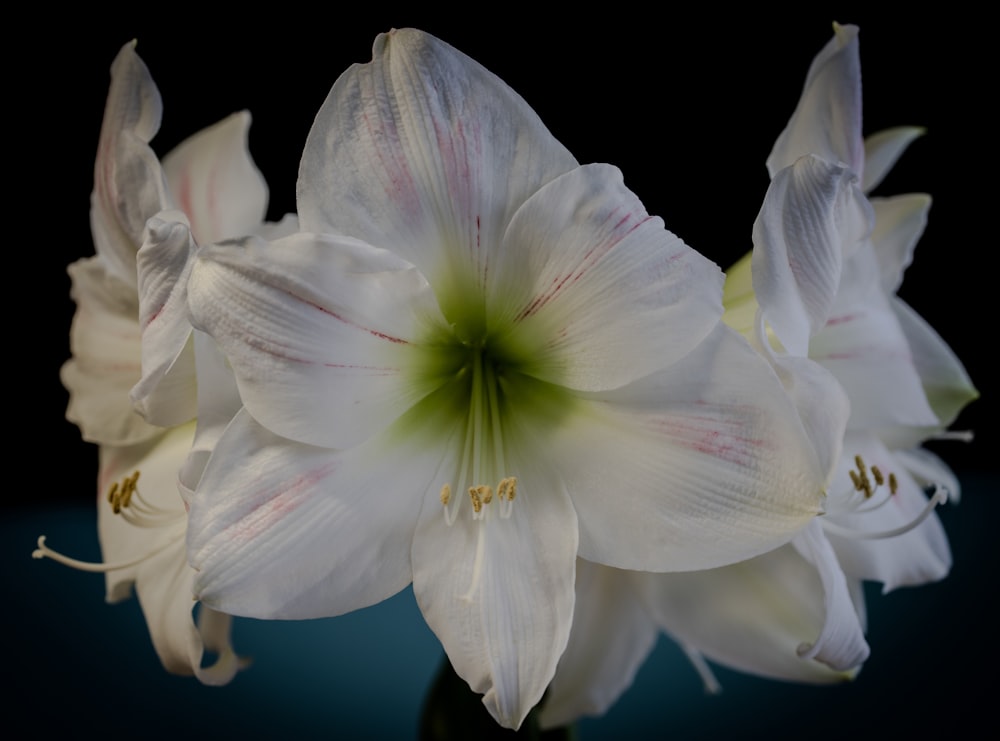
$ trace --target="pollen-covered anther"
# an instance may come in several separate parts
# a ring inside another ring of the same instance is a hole
[[[898,490],[898,481],[896,476],[894,473],[890,473],[888,479],[890,494],[895,495]]]
[[[863,491],[866,499],[871,498],[874,492],[868,473],[868,470],[860,454],[854,456],[854,459],[857,471],[857,477],[852,476],[852,481],[858,491]]]
[[[136,490],[137,482],[140,475],[140,471],[136,470],[132,475],[124,478],[120,485],[116,481],[111,487],[108,494],[108,500],[115,514],[120,514],[123,508],[129,507],[132,497]]]
[[[881,486],[885,484],[885,479],[880,469],[875,464],[871,468],[872,475],[875,480],[877,486]]]
[[[441,487],[440,494],[440,500],[442,505],[446,507],[449,503],[451,496],[451,488],[449,484],[445,484]]]
[[[517,481],[516,477],[506,477],[499,482],[497,493],[498,497],[502,500],[513,501],[516,495],[517,489]]]

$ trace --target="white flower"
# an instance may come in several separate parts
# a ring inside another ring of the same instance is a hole
[[[242,663],[229,645],[230,616],[202,606],[195,627],[191,584],[195,575],[185,559],[186,508],[178,490],[178,476],[188,459],[195,433],[194,354],[189,349],[171,366],[176,392],[154,427],[135,412],[128,394],[142,376],[143,342],[155,337],[147,320],[140,324],[140,304],[148,305],[159,293],[148,277],[143,282],[137,274],[137,252],[144,241],[155,245],[158,235],[179,232],[205,241],[260,229],[267,201],[267,187],[245,148],[250,115],[240,112],[189,138],[164,158],[162,166],[148,144],[158,129],[162,109],[159,92],[131,42],[123,47],[112,65],[111,82],[95,168],[91,223],[97,254],[69,266],[77,308],[71,332],[72,359],[65,364],[61,375],[71,397],[67,417],[79,425],[85,439],[100,444],[99,489],[112,494],[99,504],[98,523],[104,562],[85,564],[48,549],[41,537],[35,557],[46,556],[80,569],[106,572],[107,600],[112,603],[127,598],[134,583],[156,651],[167,671],[196,675],[203,683],[227,683]],[[202,393],[232,405],[225,377],[202,372]],[[202,665],[205,649],[218,654],[212,664]],[[199,420],[199,436],[206,425]]]
[[[411,583],[426,620],[443,643],[451,662],[501,724],[516,728],[546,688],[568,637],[573,609],[576,555],[617,567],[660,571],[709,567],[744,559],[784,543],[820,510],[823,478],[793,407],[766,361],[719,321],[721,274],[649,215],[610,165],[579,166],[524,102],[499,79],[446,44],[418,31],[402,30],[377,37],[372,63],[352,66],[334,85],[309,134],[299,171],[298,208],[303,233],[271,243],[253,240],[201,248],[187,285],[193,324],[214,337],[232,365],[245,407],[220,438],[191,502],[188,542],[199,598],[220,611],[266,618],[305,618],[344,613],[383,600]]]
[[[833,475],[823,517],[812,520],[790,544],[741,563],[705,571],[656,575],[611,570],[582,561],[578,564],[578,598],[571,641],[561,661],[542,718],[544,725],[560,725],[582,715],[603,713],[629,685],[661,629],[681,644],[711,690],[718,686],[704,658],[762,676],[821,684],[851,678],[868,655],[862,580],[882,581],[885,590],[943,578],[951,565],[947,540],[933,509],[949,492],[957,496],[958,482],[942,462],[925,451],[901,450],[946,427],[975,393],[960,363],[932,329],[894,295],[925,223],[930,199],[922,194],[870,200],[866,197],[920,130],[902,127],[861,140],[861,88],[856,27],[837,25],[834,37],[813,61],[799,105],[767,163],[773,179],[754,229],[754,251],[727,272],[725,321],[758,341],[795,399],[820,460]],[[937,489],[928,502],[924,486]]]

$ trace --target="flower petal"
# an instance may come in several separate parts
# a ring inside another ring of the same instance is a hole
[[[979,395],[960,360],[931,326],[902,300],[894,297],[889,302],[910,349],[911,355],[928,401],[942,428],[949,426],[967,404],[976,399]],[[915,445],[923,439],[911,439],[906,447]]]
[[[352,240],[300,233],[268,245],[257,239],[203,248],[194,267],[188,289],[193,325],[213,336],[231,362],[245,406],[264,426],[280,435],[314,445],[340,449],[364,440],[385,427],[434,389],[436,364],[440,365],[440,348],[435,339],[447,326],[422,275],[393,254]]]
[[[91,198],[91,226],[97,252],[107,261],[109,272],[128,285],[135,285],[135,257],[147,219],[162,209],[170,207],[169,193],[159,161],[148,144],[159,128],[163,102],[146,66],[135,52],[135,40],[123,46],[111,66],[111,82],[102,125],[94,174],[94,188]]]
[[[218,442],[191,501],[188,534],[188,558],[198,573],[194,591],[206,605],[230,614],[268,619],[334,616],[376,603],[402,590],[411,580],[410,543],[425,489],[441,463],[430,451],[426,438],[394,438],[390,446],[383,437],[343,452],[312,447],[280,438],[266,431],[244,410],[238,413]],[[385,464],[391,453],[392,465]]]
[[[253,233],[265,218],[268,196],[266,182],[250,157],[247,142],[251,118],[248,111],[240,111],[188,138],[163,158],[163,167],[171,192],[179,207],[188,216],[195,242],[204,244]]]
[[[936,514],[932,513],[921,521],[920,517],[928,505],[928,497],[899,461],[873,434],[850,434],[845,440],[845,458],[840,467],[832,488],[836,492],[855,492],[847,471],[855,466],[853,456],[860,454],[868,469],[877,466],[884,476],[894,473],[898,487],[896,493],[891,495],[882,487],[870,499],[856,509],[844,507],[831,499],[829,512],[824,519],[828,537],[846,574],[854,578],[881,582],[886,592],[901,586],[918,585],[944,578],[950,569],[952,559],[946,535]],[[863,535],[890,532],[916,523],[908,532],[890,537],[872,538]]]
[[[571,724],[583,715],[596,716],[603,715],[631,685],[638,670],[655,645],[658,635],[658,627],[640,601],[632,581],[637,573],[621,571],[578,559],[576,574],[576,600],[570,637],[547,693],[540,717],[541,727],[548,728]]]
[[[825,326],[813,336],[809,346],[809,357],[820,363],[838,379],[851,401],[850,429],[886,429],[896,426],[928,427],[936,425],[937,418],[929,406],[909,343],[879,283],[879,272],[873,250],[867,247],[858,251],[845,263],[839,291]]]
[[[711,660],[731,668],[761,676],[810,683],[831,683],[850,679],[854,672],[835,670],[820,662],[799,657],[797,650],[801,643],[814,640],[821,632],[824,621],[824,593],[818,574],[789,544],[763,555],[725,567],[685,573],[634,575],[638,592],[660,628],[678,642],[695,648]]]
[[[667,571],[706,568],[744,559],[783,544],[819,511],[825,480],[794,406],[766,361],[733,331],[721,324],[693,353],[664,371],[615,391],[580,396],[582,409],[561,420],[551,433],[550,455],[574,501],[580,523],[580,557],[600,563],[633,570]]]
[[[903,280],[903,273],[912,261],[914,248],[925,228],[931,200],[926,194],[908,194],[889,198],[877,198],[870,200],[877,220],[871,238],[878,261],[883,290],[887,295],[896,293]]]
[[[187,306],[187,286],[196,247],[185,215],[179,211],[164,211],[149,220],[145,239],[137,255],[138,289],[140,307],[139,320],[142,331],[142,377],[131,391],[130,397],[136,409],[147,421],[165,427],[181,424],[194,418],[197,413],[197,394],[193,350],[190,342],[191,330]]]
[[[865,166],[862,183],[862,188],[866,194],[878,186],[911,142],[925,133],[925,129],[921,127],[902,126],[883,130],[865,138],[864,142],[865,160]]]
[[[608,164],[579,167],[548,183],[526,201],[513,218],[503,240],[503,249],[490,272],[487,299],[487,317],[501,328],[512,322],[509,340],[517,345],[513,352],[529,358],[521,368],[529,375],[573,389],[596,390],[618,387],[680,359],[708,334],[722,314],[720,295],[723,276],[717,267],[664,228],[662,220],[648,215],[637,197],[624,186],[620,172]],[[502,346],[508,339],[501,337],[496,342]]]
[[[493,74],[446,43],[419,31],[401,28],[375,39],[372,63],[353,66],[338,79],[314,121],[302,157],[297,191],[299,217],[304,231],[346,234],[395,252],[421,269],[437,292],[461,303],[470,292],[479,293],[513,211],[543,184],[577,165],[567,150],[555,140],[524,100]],[[462,307],[441,306],[451,321],[459,321]]]
[[[413,583],[415,596],[427,622],[443,644],[454,668],[475,692],[484,693],[483,703],[499,724],[516,729],[543,694],[554,673],[570,631],[574,601],[574,576],[577,546],[576,518],[567,493],[538,452],[518,440],[507,457],[509,466],[519,474],[517,494],[509,519],[488,516],[480,521],[460,513],[450,526],[446,524],[436,495],[427,498],[413,542]],[[458,472],[457,461],[451,471]]]
[[[875,218],[870,206],[858,187],[856,176],[848,169],[810,155],[798,159],[793,165],[778,172],[772,180],[753,228],[752,278],[755,294],[768,322],[784,347],[791,355],[806,356],[809,336],[823,326],[830,312],[840,282],[842,263],[870,232]]]
[[[861,129],[862,114],[860,58],[857,27],[852,25],[844,26],[834,23],[834,36],[814,59],[809,69],[803,91],[792,117],[778,138],[767,161],[768,172],[772,177],[804,155],[813,154],[835,163],[842,163],[859,176],[864,170],[864,150]]]
[[[140,331],[138,323],[138,308],[134,289],[108,273],[105,261],[100,257],[91,257],[72,263],[68,269],[72,282],[71,296],[77,305],[70,331],[70,345],[73,356],[62,368],[60,377],[70,396],[66,417],[78,425],[85,440],[105,445],[132,445],[160,434],[162,430],[146,423],[133,409],[128,399],[128,391],[140,376]]]
[[[817,660],[828,665],[835,670],[844,671],[858,667],[868,658],[869,648],[865,640],[861,621],[854,607],[852,596],[844,571],[838,561],[835,552],[826,536],[819,520],[814,520],[793,539],[792,543],[798,552],[817,569],[823,587],[825,614],[822,631],[814,641],[801,644],[796,651],[804,658]]]

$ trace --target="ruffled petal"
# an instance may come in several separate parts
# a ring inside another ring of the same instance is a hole
[[[667,571],[706,568],[741,560],[781,545],[821,509],[824,478],[795,408],[769,366],[743,339],[721,324],[698,348],[672,367],[616,391],[581,396],[580,405],[551,430],[550,455],[573,499],[581,525],[580,556],[596,562],[634,570]]]
[[[855,609],[847,578],[827,537],[819,520],[814,520],[792,540],[792,544],[799,553],[817,569],[822,584],[825,612],[822,631],[814,641],[801,643],[796,652],[803,658],[817,660],[841,672],[859,667],[867,659],[870,652],[859,617]]]
[[[514,347],[509,354],[524,357],[520,370],[537,378],[582,391],[615,388],[679,360],[709,333],[723,313],[720,298],[723,276],[717,267],[664,228],[662,220],[648,215],[637,197],[624,186],[620,171],[608,165],[590,165],[575,169],[544,186],[516,212],[504,237],[502,251],[490,273],[486,299],[488,321],[501,328],[496,343],[502,348],[509,341]],[[511,323],[508,337],[501,329]]]
[[[871,239],[878,262],[882,288],[887,295],[894,294],[902,283],[903,273],[912,261],[914,249],[925,228],[932,198],[924,194],[908,194],[889,198],[875,198],[871,200],[876,219]]]
[[[781,170],[806,154],[814,154],[830,161],[842,163],[859,176],[865,170],[865,154],[861,130],[862,114],[861,75],[858,36],[858,27],[851,25],[844,26],[834,23],[834,36],[814,59],[810,67],[801,97],[789,122],[779,136],[767,161],[768,170],[772,178]]]
[[[251,159],[247,144],[251,116],[246,110],[232,115],[188,138],[163,158],[163,167],[171,192],[179,208],[187,215],[195,241],[200,245],[253,233],[263,221],[266,214],[268,191],[264,178]]]
[[[198,573],[194,590],[204,604],[227,613],[267,619],[333,616],[374,604],[395,594],[411,582],[410,547],[419,509],[427,488],[447,451],[460,448],[444,440],[436,456],[425,438],[397,436],[388,441],[384,436],[344,452],[316,448],[277,437],[263,428],[245,410],[238,413],[217,444],[191,501],[188,532],[188,556]]]
[[[456,306],[441,305],[451,322],[461,322],[465,299],[480,294],[507,225],[515,210],[542,185],[577,165],[570,153],[552,136],[526,102],[496,76],[448,44],[417,30],[403,29],[380,35],[374,42],[372,63],[353,66],[338,79],[314,121],[301,161],[298,188],[298,211],[303,231],[345,234],[393,251],[420,268],[438,293],[456,302]]]
[[[138,285],[140,307],[139,320],[142,331],[142,377],[131,391],[130,397],[136,409],[149,422],[165,427],[181,424],[194,418],[197,413],[197,391],[193,349],[190,342],[192,328],[188,317],[187,286],[196,247],[185,214],[179,211],[164,211],[149,220],[145,240],[137,255]]]
[[[547,693],[540,717],[541,727],[546,728],[568,725],[583,716],[602,716],[631,685],[638,670],[655,645],[659,631],[657,625],[640,601],[633,583],[636,573],[621,571],[578,559],[576,574],[576,600],[570,637]]]
[[[159,128],[162,112],[161,98],[146,66],[135,52],[135,40],[123,45],[111,68],[111,83],[102,125],[94,174],[94,188],[91,198],[91,226],[97,252],[106,260],[110,272],[128,285],[135,286],[135,258],[147,219],[170,205],[169,193],[159,161],[148,144]]]
[[[253,239],[201,249],[188,286],[192,323],[215,338],[233,367],[245,406],[262,424],[279,435],[315,445],[339,449],[360,442],[381,430],[436,387],[441,360],[440,343],[447,327],[423,275],[391,253],[351,240],[300,234],[269,244]]]
[[[68,269],[72,282],[71,295],[77,305],[70,331],[70,345],[73,356],[62,368],[60,377],[70,396],[66,417],[78,425],[85,440],[106,445],[131,445],[161,434],[162,430],[146,423],[134,410],[128,399],[128,391],[140,376],[140,330],[138,322],[138,308],[134,289],[108,273],[105,262],[102,257],[91,257],[72,263]]]
[[[932,512],[921,520],[929,506],[927,494],[909,474],[904,462],[888,451],[873,434],[850,434],[845,441],[845,456],[831,490],[838,493],[839,502],[831,495],[830,510],[822,522],[844,572],[853,578],[881,582],[886,592],[901,586],[918,585],[944,578],[950,570],[952,560],[948,541],[938,517]],[[867,500],[854,490],[848,471],[854,468],[854,455],[860,455],[868,469],[877,466],[885,478],[894,473],[897,489],[892,495],[886,482]],[[890,537],[876,537],[908,528],[912,529]]]
[[[753,228],[752,278],[755,294],[768,322],[785,349],[792,355],[805,356],[810,335],[823,326],[829,314],[841,280],[841,265],[870,232],[875,219],[871,207],[858,187],[856,175],[844,167],[809,154],[774,175]]]
[[[923,127],[902,126],[892,128],[878,132],[865,138],[864,142],[865,160],[865,166],[862,183],[862,189],[867,193],[877,187],[912,141],[926,133]]]
[[[711,660],[728,667],[764,677],[811,683],[831,683],[851,679],[853,672],[834,669],[824,663],[799,657],[798,648],[803,642],[815,641],[824,624],[824,591],[816,570],[791,547],[787,545],[744,562],[716,569],[674,574],[635,574],[637,590],[660,629],[683,645],[691,646]]]
[[[509,518],[497,517],[491,506],[486,518],[478,521],[460,511],[452,524],[447,526],[435,491],[427,500],[413,542],[413,583],[415,596],[429,626],[440,639],[456,672],[483,696],[484,705],[501,725],[516,729],[541,698],[554,673],[570,631],[574,601],[574,577],[577,547],[576,517],[565,489],[547,464],[522,438],[511,446],[507,459],[512,471],[518,471],[518,487]],[[447,483],[447,470],[457,473],[457,460],[450,469],[443,469],[438,479]]]

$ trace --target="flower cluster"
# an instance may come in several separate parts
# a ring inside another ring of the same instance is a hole
[[[819,683],[851,677],[867,657],[861,583],[918,584],[946,575],[951,557],[934,507],[959,491],[954,475],[919,443],[943,432],[975,392],[959,361],[924,321],[894,296],[925,221],[930,199],[922,195],[877,199],[867,195],[919,131],[899,128],[862,140],[857,28],[835,26],[835,36],[812,64],[800,103],[767,162],[772,180],[753,230],[753,252],[726,274],[651,216],[610,164],[579,164],[517,93],[477,63],[433,36],[407,28],[378,36],[370,63],[352,66],[337,80],[317,115],[300,157],[296,216],[265,224],[267,188],[246,150],[249,115],[241,112],[197,134],[160,161],[150,146],[162,114],[159,93],[131,43],[116,57],[95,170],[91,221],[97,255],[70,266],[77,308],[63,380],[72,395],[67,415],[101,451],[99,530],[106,562],[86,565],[50,549],[41,538],[35,555],[107,573],[108,600],[124,599],[134,583],[158,654],[168,670],[223,684],[244,664],[228,644],[231,615],[273,619],[335,616],[380,602],[408,586],[454,667],[499,724],[516,729],[541,700],[542,723],[556,726],[607,709],[628,685],[661,630],[680,642],[711,687],[715,683],[705,658],[762,675]]]

